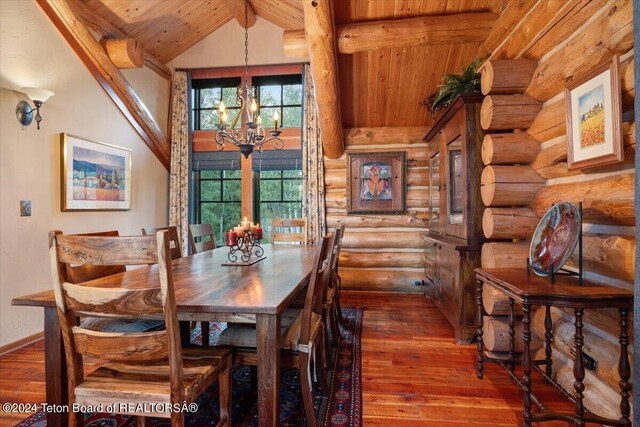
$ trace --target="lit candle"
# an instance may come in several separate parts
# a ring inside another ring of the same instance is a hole
[[[278,125],[279,115],[278,111],[275,111],[273,115],[274,123],[274,130],[276,130],[278,129]]]
[[[251,115],[252,121],[256,122],[256,116],[258,108],[258,106],[257,102],[255,98],[253,98],[250,106],[252,114]]]
[[[250,229],[251,233],[254,234],[256,233],[257,226],[252,223],[251,222]]]
[[[262,126],[262,121],[261,116],[258,116],[256,122],[258,126]]]
[[[238,238],[243,237],[244,235],[244,228],[239,225],[236,227],[234,227],[234,231]]]
[[[226,112],[222,112],[221,117],[221,123],[223,123],[223,124],[227,121],[228,117]]]
[[[259,223],[256,227],[255,234],[256,234],[255,237],[257,239],[261,239],[262,237],[262,232],[263,232],[262,228]]]
[[[242,222],[241,220],[241,225],[243,228],[243,229],[247,231],[250,230],[251,223],[252,222],[248,220],[246,216]]]
[[[237,245],[237,234],[233,230],[229,230],[226,234],[226,245],[229,246],[233,246]]]
[[[219,111],[220,113],[224,113],[226,109],[226,108],[223,101],[220,101],[219,107]]]

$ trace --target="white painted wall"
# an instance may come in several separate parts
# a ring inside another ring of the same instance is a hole
[[[47,236],[49,230],[60,229],[67,233],[117,229],[123,234],[140,234],[141,227],[167,224],[168,218],[168,173],[70,48],[35,2],[23,0],[0,0],[0,346],[43,330],[43,309],[11,306],[10,301],[15,297],[51,288]],[[60,161],[59,132],[64,132],[132,149],[132,210],[119,212],[60,212]],[[132,85],[162,128],[166,129],[168,101],[168,82],[148,69],[125,71]],[[51,90],[56,93],[42,108],[43,121],[39,131],[34,124],[24,129],[17,121],[14,112],[17,102],[27,97],[13,89],[32,85]],[[22,198],[32,200],[32,217],[19,217],[19,202]]]
[[[244,65],[244,29],[233,19],[174,59],[167,64],[170,68],[188,68],[227,67]],[[262,18],[257,17],[256,24],[249,29],[249,65],[267,65],[308,62],[307,58],[288,58],[284,56],[283,43],[283,29]]]

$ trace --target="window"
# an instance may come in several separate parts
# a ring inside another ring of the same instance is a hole
[[[208,223],[212,224],[217,244],[224,245],[224,233],[240,222],[241,212],[241,170],[203,170],[196,173],[196,193],[200,196],[197,204],[196,223]]]
[[[224,233],[240,222],[242,214],[242,179],[252,179],[253,197],[250,207],[246,197],[244,210],[253,212],[253,221],[262,224],[264,240],[270,241],[271,219],[275,217],[290,218],[302,218],[302,152],[300,142],[302,123],[303,86],[302,82],[301,65],[274,66],[272,76],[256,75],[265,71],[261,66],[254,75],[250,67],[248,75],[252,85],[256,87],[261,119],[265,130],[274,128],[273,115],[278,112],[278,128],[288,128],[282,133],[287,149],[280,151],[273,150],[272,144],[267,144],[263,152],[254,151],[248,163],[243,163],[242,168],[251,167],[253,174],[241,172],[240,153],[236,150],[218,151],[213,136],[220,119],[218,110],[221,100],[225,105],[230,122],[236,117],[239,110],[236,100],[236,87],[243,82],[244,69],[206,70],[192,73],[191,119],[193,124],[192,189],[192,221],[196,223],[211,223],[214,229],[217,245],[224,245]],[[242,123],[238,121],[236,127],[241,127]]]
[[[236,99],[237,87],[241,82],[240,78],[233,77],[231,78],[199,79],[192,81],[192,97],[193,101],[192,116],[192,122],[195,130],[208,130],[215,129],[220,120],[218,108],[221,101],[224,101],[230,121],[235,118],[239,110]],[[241,126],[240,120],[237,121],[236,128]]]
[[[255,173],[256,178],[253,183],[257,187],[254,191],[256,200],[253,205],[258,207],[256,216],[263,227],[265,241],[270,241],[270,236],[272,231],[271,222],[273,218],[302,218],[302,170],[275,170],[273,171],[264,171]]]
[[[291,75],[267,76],[258,76],[253,78],[252,81],[257,91],[260,108],[260,114],[263,124],[266,128],[273,128],[273,118],[274,112],[278,112],[280,119],[278,127],[301,127],[302,123],[302,74],[293,74]]]

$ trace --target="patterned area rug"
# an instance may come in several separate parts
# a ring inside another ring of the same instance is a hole
[[[359,308],[342,308],[345,323],[342,333],[342,343],[335,353],[330,365],[330,394],[328,398],[322,398],[316,389],[316,410],[320,421],[319,426],[346,426],[353,427],[362,425],[361,347],[361,338],[363,310]],[[250,387],[249,367],[235,367],[233,374],[233,411],[232,416],[233,426],[257,426],[257,392]],[[290,369],[282,369],[280,397],[281,401],[280,418],[280,426],[302,426],[306,425],[300,385],[300,378],[298,370]],[[218,387],[216,383],[199,397],[197,402],[199,409],[197,413],[187,415],[185,423],[189,426],[215,426],[219,418]],[[136,425],[135,419],[127,416],[111,414],[85,414],[85,426],[90,427],[106,426],[113,427],[132,427]],[[46,414],[39,412],[16,425],[20,427],[35,427],[46,426]],[[215,343],[221,331],[227,326],[223,323],[212,323],[210,329],[210,342]],[[148,418],[147,425],[157,427],[171,426],[168,419]],[[199,326],[192,331],[192,342],[201,342]]]

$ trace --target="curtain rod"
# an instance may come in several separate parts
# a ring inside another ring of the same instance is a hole
[[[234,65],[236,66],[213,67],[206,67],[186,68],[180,67],[182,68],[175,68],[175,71],[184,71],[189,72],[187,71],[208,70],[220,70],[234,68],[243,68],[243,65]],[[276,64],[252,65],[248,66],[249,69],[253,68],[264,67],[275,67],[291,65],[310,65],[310,62],[296,62],[292,63],[282,63]]]

